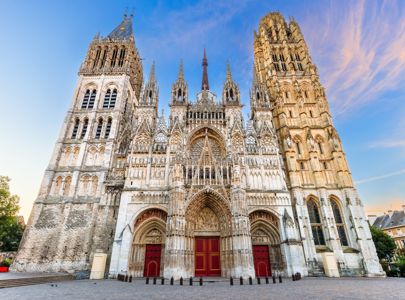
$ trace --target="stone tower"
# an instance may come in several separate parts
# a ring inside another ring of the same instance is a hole
[[[280,13],[270,13],[261,20],[258,31],[254,37],[255,81],[264,83],[269,92],[270,103],[264,101],[259,89],[252,96],[256,98],[254,106],[266,105],[271,108],[274,126],[278,137],[289,189],[294,206],[294,214],[301,233],[306,260],[309,272],[316,273],[319,269],[322,252],[333,252],[343,274],[360,272],[364,269],[366,276],[377,276],[383,274],[370,233],[362,204],[354,186],[339,136],[333,124],[324,89],[320,82],[316,66],[312,62],[308,49],[299,26],[293,19],[288,24]]]
[[[95,252],[111,253],[113,239],[123,185],[127,151],[130,142],[134,106],[138,101],[143,83],[143,73],[141,61],[135,45],[132,26],[132,16],[124,16],[123,21],[106,37],[96,36],[91,43],[86,57],[79,71],[79,77],[71,106],[67,113],[49,164],[45,172],[38,196],[35,202],[13,269],[19,271],[73,271],[88,270]]]

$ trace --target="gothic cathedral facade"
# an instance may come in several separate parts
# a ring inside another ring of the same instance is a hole
[[[249,96],[251,111],[248,121],[243,119],[241,94],[228,65],[222,93],[218,98],[209,85],[207,56],[204,49],[201,89],[194,100],[189,96],[188,87],[181,64],[172,89],[169,120],[158,114],[159,91],[154,63],[145,85],[141,59],[135,44],[131,16],[125,16],[121,24],[106,37],[96,36],[79,71],[79,81],[48,167],[46,171],[15,261],[12,268],[17,271],[62,271],[73,272],[90,270],[95,252],[108,254],[106,273],[113,277],[122,272],[136,277],[149,276],[179,277],[202,276],[244,277],[267,276],[277,273],[288,275],[298,272],[304,275],[322,275],[327,264],[325,252],[336,261],[339,276],[361,275],[383,276],[361,202],[354,187],[339,137],[333,125],[324,90],[298,24],[292,19],[288,24],[280,13],[270,13],[262,19],[254,36],[254,55],[253,80]]]

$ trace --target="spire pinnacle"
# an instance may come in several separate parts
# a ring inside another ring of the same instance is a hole
[[[151,68],[151,70],[149,76],[149,82],[152,83],[150,82],[154,82],[156,81],[155,68],[155,61],[153,61]]]
[[[208,62],[206,54],[206,50],[204,47],[204,54],[202,62],[203,69],[202,84],[202,90],[209,90],[208,73],[207,66],[208,68]]]
[[[184,80],[184,75],[183,66],[183,62],[184,61],[180,60],[180,63],[178,75],[178,80]]]
[[[227,73],[226,77],[227,81],[232,81],[232,76],[229,62],[227,62]]]

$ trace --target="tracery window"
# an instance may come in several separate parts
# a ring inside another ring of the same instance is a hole
[[[87,89],[82,102],[81,109],[91,109],[95,106],[94,105],[96,93],[96,89],[91,90]]]
[[[113,89],[111,92],[111,89],[108,89],[105,95],[103,104],[103,108],[106,109],[114,108],[115,106],[117,95],[117,89]]]
[[[319,211],[319,208],[316,202],[312,199],[311,199],[307,201],[307,206],[309,217],[310,220],[312,233],[315,245],[325,245],[325,241],[323,232],[322,228],[321,219]]]
[[[332,199],[331,200],[331,205],[335,221],[337,230],[342,247],[343,246],[348,246],[348,241],[345,232],[345,230],[340,208],[336,200]]]

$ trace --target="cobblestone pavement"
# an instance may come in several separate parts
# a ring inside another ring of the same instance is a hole
[[[354,278],[335,279],[325,278],[320,279],[310,278],[305,278],[299,281],[284,280],[284,283],[254,285],[230,286],[228,281],[207,283],[203,286],[196,285],[192,286],[179,286],[177,281],[175,286],[165,285],[146,285],[144,281],[136,280],[131,283],[127,283],[114,280],[94,281],[86,280],[61,282],[56,284],[46,284],[4,289],[0,290],[0,299],[14,300],[59,299],[111,300],[142,299],[202,299],[206,300],[223,299],[328,299],[405,299],[405,279],[395,278],[382,279]]]

